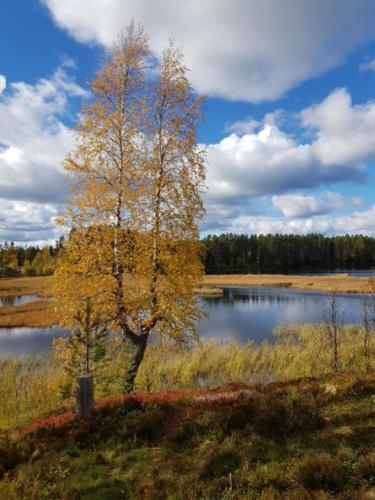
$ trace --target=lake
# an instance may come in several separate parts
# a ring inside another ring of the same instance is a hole
[[[272,331],[278,324],[297,323],[317,323],[322,322],[323,311],[327,308],[328,295],[323,293],[284,288],[264,287],[224,287],[223,297],[202,297],[198,299],[208,314],[208,319],[200,321],[199,330],[203,338],[233,339],[242,343],[250,339],[257,343],[266,340],[272,340]],[[58,327],[49,328],[0,328],[0,354],[21,356],[50,351],[53,340],[65,334],[64,330]],[[345,323],[359,323],[361,319],[361,297],[354,294],[339,294],[338,299],[338,307],[345,313]]]
[[[30,302],[39,298],[36,294],[30,294],[30,295],[8,296],[6,296],[0,297],[0,307],[11,307],[18,306],[25,303]]]
[[[207,338],[232,339],[243,343],[250,339],[258,343],[264,340],[273,340],[272,332],[278,324],[291,324],[318,323],[322,322],[323,311],[327,308],[329,296],[325,293],[304,291],[295,289],[268,287],[228,287],[224,287],[224,294],[220,297],[204,297],[200,299],[209,316],[208,321],[202,321],[200,325],[200,331],[203,337]],[[361,319],[361,296],[354,294],[338,294],[337,299],[338,306],[344,313],[345,323],[359,323]]]
[[[31,328],[27,327],[7,328],[0,328],[0,355],[5,356],[26,356],[30,355],[33,356],[40,353],[50,352],[53,340],[66,335],[65,331],[61,327],[53,326],[49,328]]]

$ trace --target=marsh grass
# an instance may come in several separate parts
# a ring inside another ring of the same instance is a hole
[[[52,277],[25,277],[21,278],[0,278],[0,296],[14,296],[23,295],[36,294],[42,297],[47,297],[50,293],[50,289],[52,281]]]
[[[148,349],[136,379],[136,391],[187,390],[201,388],[213,388],[231,383],[244,383],[248,384],[290,380],[302,377],[319,377],[333,372],[333,362],[325,325],[287,325],[275,329],[275,344],[265,343],[257,346],[249,342],[244,345],[233,342],[206,341],[189,350],[169,349],[151,345]],[[14,428],[63,408],[71,407],[74,401],[74,380],[64,368],[66,360],[59,358],[60,354],[57,349],[51,358],[17,359],[12,358],[0,360],[0,430]],[[346,326],[341,330],[339,348],[341,372],[361,375],[367,371],[363,345],[364,333],[360,327]],[[95,394],[97,398],[121,393],[125,364],[118,354],[112,353],[107,363],[95,373]],[[375,333],[370,336],[369,353],[370,370],[375,370]]]
[[[41,327],[50,326],[53,322],[53,310],[51,306],[51,302],[47,300],[51,293],[51,289],[52,277],[28,277],[26,278],[4,278],[0,279],[0,297],[13,297],[25,295],[36,295],[38,299],[13,307],[0,307],[0,327]]]
[[[368,278],[362,278],[354,277],[344,274],[337,274],[317,276],[305,275],[269,275],[265,274],[227,275],[205,275],[203,279],[204,286],[262,286],[286,288],[294,288],[308,290],[320,291],[329,293],[333,292],[340,293],[361,293],[369,291],[373,294]]]
[[[0,308],[0,327],[45,327],[53,325],[53,313],[51,303],[45,299],[41,299],[39,300],[35,300],[13,307],[4,307]]]
[[[333,372],[333,362],[326,325],[308,325],[287,325],[278,327],[274,332],[275,344],[265,342],[258,346],[250,342],[242,345],[232,341],[226,342],[210,340],[189,351],[165,350],[160,347],[150,346],[140,369],[136,382],[137,390],[170,390],[217,386],[230,383],[253,383],[277,380],[287,380],[302,377],[318,377]],[[366,358],[364,352],[364,332],[362,328],[348,325],[342,328],[340,332],[339,353],[342,372],[361,373],[366,372]],[[375,335],[373,331],[369,341],[370,361],[370,370],[375,369]]]
[[[61,388],[66,381],[66,375],[62,367],[61,363],[49,358],[37,358],[31,359],[20,359],[12,358],[0,359],[0,402],[0,431],[8,429],[22,425],[51,411],[60,409],[63,403]]]

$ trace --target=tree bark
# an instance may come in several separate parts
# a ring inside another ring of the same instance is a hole
[[[143,359],[146,348],[147,347],[148,333],[143,334],[129,340],[128,346],[128,350],[130,359],[129,362],[129,366],[126,371],[124,379],[124,385],[123,389],[125,393],[131,393],[134,389],[134,384],[138,369]]]

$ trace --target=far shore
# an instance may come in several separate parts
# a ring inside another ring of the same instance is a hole
[[[294,275],[247,274],[223,275],[205,275],[203,279],[203,285],[209,287],[232,286],[258,286],[288,288],[330,293],[334,292],[341,293],[374,293],[374,289],[370,285],[370,280],[366,277],[357,278],[344,274],[335,274],[318,276]]]

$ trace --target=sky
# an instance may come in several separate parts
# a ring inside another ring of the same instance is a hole
[[[207,95],[204,122],[198,128],[198,141],[207,151],[207,186],[204,196],[206,214],[201,225],[201,233],[270,233],[375,234],[375,25],[375,2],[370,0],[206,0],[151,0],[5,0],[1,5],[0,28],[0,242],[12,240],[20,244],[47,244],[60,237],[61,231],[54,219],[70,195],[62,164],[63,158],[74,146],[74,131],[82,102],[89,97],[87,81],[94,77],[117,34],[133,19],[141,22],[149,35],[152,48],[158,55],[172,35],[183,51],[195,91]]]

